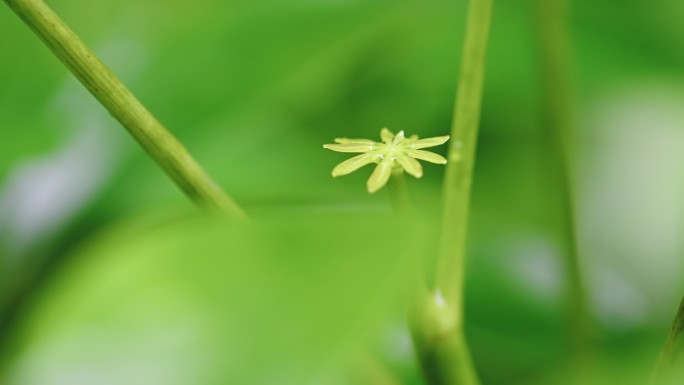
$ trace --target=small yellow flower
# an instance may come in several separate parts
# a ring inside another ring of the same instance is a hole
[[[417,178],[423,177],[422,165],[416,160],[418,159],[438,164],[446,164],[447,160],[440,155],[420,149],[441,145],[449,139],[449,135],[424,139],[420,139],[415,134],[407,139],[402,131],[395,135],[388,128],[383,128],[380,134],[383,142],[376,142],[366,139],[357,139],[339,138],[335,139],[336,144],[325,144],[324,148],[339,152],[362,153],[339,164],[332,170],[332,176],[335,177],[348,174],[370,163],[378,163],[367,183],[368,193],[374,193],[383,187],[389,179],[393,169],[403,170]]]

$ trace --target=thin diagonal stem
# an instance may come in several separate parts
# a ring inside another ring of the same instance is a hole
[[[235,218],[246,216],[236,202],[222,190],[185,148],[142,104],[61,19],[42,0],[4,0],[9,6],[41,39],[47,46],[88,90],[129,132],[158,164],[191,199],[199,204],[224,213]]]
[[[684,297],[680,304],[676,314],[671,328],[661,352],[652,377],[651,384],[656,385],[661,383],[670,376],[673,364],[684,352]]]

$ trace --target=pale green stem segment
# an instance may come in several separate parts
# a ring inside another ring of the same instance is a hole
[[[156,119],[78,37],[43,1],[37,0],[4,0],[41,39],[103,106],[123,125],[148,153],[189,197],[199,204],[233,217],[246,217],[240,207],[219,187],[179,141],[163,126]]]
[[[410,209],[410,200],[407,188],[403,169],[397,168],[392,171],[392,174],[388,182],[388,188],[391,202],[394,209],[398,214],[407,214]]]
[[[396,167],[392,172],[392,176],[388,182],[388,190],[393,208],[399,220],[404,222],[405,226],[415,226],[412,220],[411,204],[405,179],[403,168]],[[422,302],[422,298],[427,294],[428,288],[424,266],[423,255],[417,255],[411,261],[408,290],[409,306],[408,316],[411,322],[421,315],[416,306]]]
[[[480,118],[481,104],[485,74],[486,54],[492,14],[493,0],[470,0],[459,81],[444,184],[442,228],[434,291],[426,294],[417,306],[412,321],[412,332],[425,374],[430,384],[475,385],[479,382],[464,335],[463,322],[463,296],[468,213]]]
[[[565,0],[534,0],[537,12],[538,28],[544,90],[544,99],[547,112],[546,123],[548,138],[551,144],[549,148],[549,158],[557,178],[561,203],[562,230],[561,241],[565,258],[566,273],[570,296],[570,318],[572,329],[571,338],[578,354],[582,355],[586,347],[589,324],[589,319],[585,288],[577,246],[575,211],[570,169],[571,139],[574,123],[571,96],[572,95],[569,64],[571,55],[568,38],[567,15],[567,5]]]
[[[683,297],[676,314],[670,331],[666,339],[665,344],[661,352],[652,377],[651,384],[654,385],[675,383],[678,378],[670,378],[674,376],[680,376],[679,381],[684,377],[684,367],[681,367],[684,350],[684,299]],[[675,363],[680,364],[679,370],[675,370]]]
[[[392,175],[388,182],[388,190],[392,206],[399,220],[404,222],[406,226],[416,226],[412,221],[412,215],[410,198],[407,187],[403,169],[398,167],[392,171]],[[417,255],[411,261],[409,289],[408,295],[410,300],[410,305],[414,308],[417,302],[421,302],[416,299],[421,298],[428,292],[425,270],[423,266],[423,255]],[[409,312],[409,319],[414,318],[414,309],[410,307]]]

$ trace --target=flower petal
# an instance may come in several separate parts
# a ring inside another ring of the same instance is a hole
[[[372,174],[367,183],[367,188],[369,193],[374,193],[383,187],[387,182],[391,174],[393,163],[390,159],[386,158],[378,164]]]
[[[408,156],[418,159],[437,164],[447,164],[447,159],[438,154],[432,152],[421,150],[413,150],[408,153]]]
[[[412,175],[417,178],[421,178],[423,175],[423,170],[421,165],[418,161],[411,157],[404,154],[400,154],[396,159],[406,172]]]
[[[370,153],[366,153],[351,158],[337,165],[332,171],[332,176],[335,177],[339,176],[346,175],[366,165],[374,162],[375,155]]]
[[[421,139],[410,145],[414,149],[419,149],[428,147],[437,146],[445,143],[449,139],[449,135],[444,136],[436,137]]]
[[[380,133],[382,141],[387,144],[391,144],[395,135],[387,128],[383,128]]]
[[[324,148],[335,151],[339,152],[354,153],[361,153],[370,151],[373,149],[373,145],[363,143],[359,144],[360,143],[352,143],[348,144],[327,144],[323,145]]]
[[[371,140],[367,139],[362,139],[342,138],[336,138],[334,141],[339,144],[353,144],[351,143],[360,144],[365,144],[370,145],[375,144],[375,142]]]
[[[403,130],[396,134],[392,142],[392,145],[397,145],[405,139],[405,135]]]

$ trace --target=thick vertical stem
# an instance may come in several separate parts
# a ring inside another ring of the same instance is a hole
[[[11,7],[89,91],[130,133],[162,168],[191,199],[200,204],[234,217],[244,217],[242,210],[211,178],[180,142],[163,126],[155,118],[62,20],[42,0],[4,0]]]
[[[444,184],[442,232],[437,268],[436,285],[448,303],[458,309],[463,307],[463,287],[467,229],[472,177],[475,160],[482,97],[485,74],[486,52],[490,27],[492,7],[492,0],[471,0],[468,14],[467,27],[453,121],[448,157],[449,162],[446,167]]]
[[[570,295],[570,307],[569,311],[572,330],[572,340],[578,350],[582,351],[587,338],[587,332],[589,319],[585,289],[577,245],[575,212],[570,167],[570,149],[572,132],[574,125],[572,110],[569,62],[570,64],[570,51],[568,39],[566,0],[533,0],[537,11],[538,29],[543,79],[546,120],[547,133],[550,142],[549,151],[550,160],[559,185],[558,191],[560,195],[562,228],[561,239],[565,260],[567,281]]]
[[[409,314],[409,323],[417,355],[421,365],[427,383],[435,385],[478,385],[479,381],[463,331],[462,322],[462,310],[457,309],[447,303],[440,291],[430,292],[418,286],[414,293],[418,297],[413,299]]]
[[[463,296],[467,229],[472,177],[475,159],[485,72],[486,54],[492,14],[493,0],[470,0],[465,37],[454,115],[444,186],[442,227],[434,290],[421,297],[412,312],[411,323],[414,340],[427,380],[432,384],[457,384],[474,385],[479,383],[470,355],[463,328],[464,301]]]

